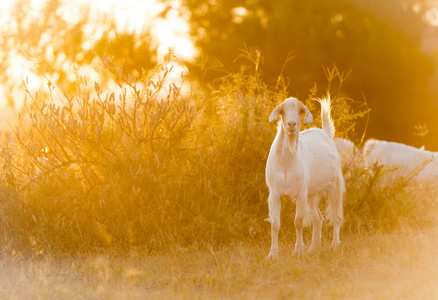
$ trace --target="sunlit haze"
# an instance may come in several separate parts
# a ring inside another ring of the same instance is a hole
[[[0,299],[244,299],[438,299],[438,0],[13,0],[0,0]]]
[[[171,49],[176,56],[186,60],[192,60],[196,54],[196,50],[189,36],[189,28],[186,17],[181,15],[180,1],[172,1],[167,3],[172,8],[163,20],[156,18],[166,7],[157,0],[127,0],[123,1],[109,0],[87,1],[88,0],[70,1],[63,0],[59,13],[68,22],[77,22],[80,16],[82,7],[86,5],[90,6],[90,22],[84,29],[88,41],[82,45],[84,50],[90,49],[93,42],[101,37],[103,33],[99,28],[99,23],[106,14],[114,17],[119,32],[140,32],[146,28],[150,28],[152,35],[157,39],[158,47],[157,59],[160,64]],[[26,59],[19,52],[15,52],[10,61],[10,66],[6,72],[8,76],[18,82],[28,77],[30,90],[36,90],[42,86],[43,82],[32,72],[33,62]],[[0,2],[0,25],[6,33],[10,25],[8,17],[15,3],[14,0]],[[38,18],[39,11],[48,0],[30,0],[32,18]],[[2,88],[0,88],[0,107],[4,107],[7,103]],[[21,106],[21,99],[14,101],[15,106]],[[92,75],[95,71],[90,73],[90,78],[95,79]]]

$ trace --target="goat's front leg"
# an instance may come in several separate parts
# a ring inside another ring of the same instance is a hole
[[[304,253],[303,230],[304,225],[303,224],[304,219],[309,212],[309,209],[307,201],[307,192],[303,193],[297,198],[296,203],[296,214],[295,216],[294,223],[296,231],[296,241],[295,248],[293,254],[298,256]]]
[[[308,252],[312,252],[318,249],[321,245],[322,224],[324,219],[319,208],[320,195],[318,194],[319,195],[314,195],[309,197],[310,213],[312,217],[313,230],[312,235],[312,241],[309,249]]]
[[[278,255],[278,237],[280,226],[281,199],[279,195],[277,195],[272,192],[270,192],[268,200],[269,210],[269,220],[271,224],[271,247],[270,252],[268,256],[270,258],[276,258]]]

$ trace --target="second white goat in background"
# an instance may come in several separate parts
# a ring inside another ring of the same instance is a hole
[[[399,178],[406,178],[413,177],[412,183],[417,184],[421,184],[425,183],[435,187],[438,183],[438,153],[424,150],[424,148],[417,148],[400,143],[370,139],[365,144],[362,152],[364,156],[367,167],[371,167],[373,164],[378,163],[384,166],[393,167],[392,172],[386,175],[386,183]]]
[[[360,161],[362,155],[359,150],[353,142],[347,139],[343,138],[335,138],[334,141],[336,147],[340,156],[342,167],[343,169],[346,168],[352,167],[358,164]]]

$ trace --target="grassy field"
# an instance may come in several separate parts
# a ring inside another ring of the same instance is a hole
[[[282,241],[281,256],[277,261],[266,259],[269,247],[268,240],[258,244],[241,243],[222,247],[205,247],[173,248],[157,254],[143,254],[139,251],[133,251],[131,255],[97,254],[67,257],[63,259],[50,259],[48,254],[44,258],[26,259],[16,256],[2,256],[0,263],[0,298],[5,299],[221,299],[426,299],[436,299],[438,295],[438,227],[423,229],[402,228],[389,233],[360,234],[344,238],[342,247],[335,251],[330,250],[327,238],[320,253],[298,258],[292,257],[293,241]]]
[[[237,72],[226,75],[210,87],[194,88],[190,96],[181,94],[181,88],[173,84],[166,88],[171,68],[162,70],[160,79],[145,77],[139,85],[122,77],[118,68],[109,61],[102,61],[124,88],[110,92],[97,83],[91,84],[77,74],[77,93],[69,96],[50,84],[50,94],[27,92],[27,101],[17,125],[9,134],[2,135],[0,190],[0,299],[224,299],[340,299],[400,299],[435,298],[438,294],[438,264],[436,252],[438,248],[437,194],[423,186],[407,187],[413,174],[385,186],[380,180],[388,171],[379,166],[369,168],[355,163],[345,170],[347,191],[344,201],[345,222],[341,234],[342,246],[334,251],[329,248],[331,231],[324,228],[324,246],[319,253],[297,258],[291,255],[295,239],[293,227],[294,204],[284,199],[280,237],[281,251],[279,260],[267,260],[270,226],[264,219],[268,216],[267,191],[264,174],[268,152],[275,134],[275,125],[269,123],[268,117],[273,108],[288,96],[286,82],[281,76],[273,87],[263,82],[255,52],[247,50],[249,64]],[[353,112],[347,99],[334,97],[332,114],[336,124],[337,136],[354,136],[354,124],[368,110]],[[311,126],[320,126],[319,107],[313,98],[319,94],[316,85],[303,101],[316,117]],[[343,77],[335,67],[336,77],[327,79],[341,89]],[[305,230],[308,243],[310,230]]]

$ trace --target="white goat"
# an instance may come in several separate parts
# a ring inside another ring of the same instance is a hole
[[[365,143],[363,150],[363,154],[365,158],[365,164],[369,167],[376,163],[379,163],[385,166],[395,167],[397,169],[386,180],[391,180],[397,177],[404,177],[414,175],[412,172],[418,171],[418,175],[413,178],[413,184],[426,183],[430,185],[436,185],[438,181],[438,153],[424,150],[424,148],[417,148],[400,143],[383,141],[371,139]]]
[[[321,236],[323,217],[319,209],[319,201],[323,195],[328,195],[328,203],[325,215],[334,227],[332,244],[333,248],[341,243],[339,238],[340,228],[343,221],[343,196],[345,192],[345,185],[339,156],[333,140],[335,129],[330,114],[330,97],[320,100],[321,106],[322,129],[313,128],[300,132],[301,116],[306,115],[303,121],[306,124],[312,122],[313,118],[308,108],[295,98],[288,98],[273,110],[269,118],[270,123],[281,116],[278,126],[278,130],[270,150],[266,168],[266,181],[269,188],[269,216],[268,220],[271,224],[271,246],[269,257],[276,257],[278,253],[278,235],[280,227],[281,195],[286,195],[296,201],[296,213],[294,223],[296,230],[296,241],[294,255],[300,255],[304,252],[303,231],[303,226],[310,225],[310,220],[313,224],[312,242],[309,251],[317,249],[321,244]]]
[[[342,169],[344,173],[344,178],[352,175],[352,170],[356,167],[362,165],[363,156],[361,152],[352,141],[342,138],[334,138],[334,142],[339,154],[341,162]]]

